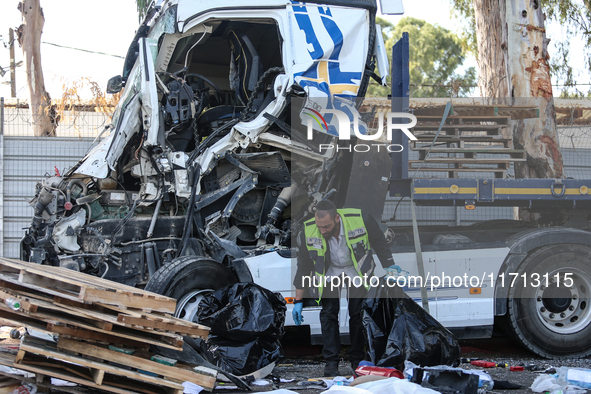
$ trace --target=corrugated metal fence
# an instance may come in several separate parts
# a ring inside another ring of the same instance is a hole
[[[5,257],[15,258],[19,256],[19,243],[24,234],[24,229],[29,227],[33,214],[33,209],[28,203],[34,196],[36,183],[48,175],[54,175],[56,167],[60,173],[71,167],[84,156],[88,148],[92,144],[93,138],[34,137],[4,136],[2,143],[3,154],[2,167],[3,186],[2,193],[2,210],[3,238],[1,254]]]
[[[24,230],[30,226],[33,215],[33,208],[28,204],[35,194],[35,184],[45,177],[65,172],[85,156],[96,137],[108,122],[109,118],[104,113],[85,111],[67,111],[62,115],[56,133],[57,137],[32,137],[31,117],[28,107],[21,104],[4,106],[4,100],[0,99],[0,238],[0,257],[19,258],[20,241],[24,234]]]

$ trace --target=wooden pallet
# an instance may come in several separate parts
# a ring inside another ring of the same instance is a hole
[[[493,122],[498,124],[507,125],[512,118],[509,116],[473,116],[449,115],[446,119],[445,124],[463,124],[469,122],[487,122],[485,123]],[[439,115],[417,115],[417,119],[418,123],[432,122],[439,125],[441,122],[442,116],[443,114]]]
[[[476,160],[481,155],[499,155],[508,156],[512,159],[511,161],[526,161],[526,154],[525,150],[516,150],[503,148],[489,147],[484,146],[482,147],[456,148],[447,148],[435,147],[431,149],[428,147],[424,147],[414,148],[413,150],[419,151],[419,160],[423,160],[427,152],[431,154],[458,154],[464,156],[462,157]],[[430,155],[426,160],[433,159]]]
[[[506,178],[506,169],[494,168],[469,168],[461,166],[456,166],[456,168],[443,168],[439,167],[435,168],[431,167],[424,167],[419,168],[409,168],[409,172],[412,176],[416,172],[448,172],[448,178],[459,178],[458,173],[469,173],[480,172],[491,173],[496,178]]]
[[[177,350],[182,350],[183,342],[182,337],[178,336],[174,337],[147,333],[138,333],[138,331],[124,327],[113,327],[111,331],[100,328],[88,323],[88,320],[72,317],[71,315],[52,312],[37,312],[33,314],[25,314],[24,312],[14,311],[0,303],[0,320],[7,324],[10,322],[21,322],[20,325],[30,326],[35,329],[42,327],[40,331],[51,333],[52,328],[62,326],[71,327],[100,334],[113,336],[121,338],[122,340],[110,342],[124,343],[123,339],[133,342],[138,342],[146,344],[160,346]],[[31,324],[33,320],[37,324]],[[42,322],[46,324],[41,326]]]
[[[129,341],[161,346],[182,351],[183,343],[182,335],[174,332],[155,331],[118,322],[116,317],[110,316],[97,311],[91,311],[81,308],[67,307],[39,298],[30,295],[26,297],[22,291],[4,289],[5,293],[10,291],[14,298],[25,299],[31,304],[35,306],[36,312],[15,311],[6,306],[4,302],[0,303],[0,319],[17,321],[21,320],[29,325],[33,319],[38,329],[41,321],[50,325],[43,328],[48,331],[53,327],[58,326],[74,327],[80,329],[121,338]],[[146,325],[158,323],[146,321]],[[201,330],[205,326],[198,326]],[[119,343],[123,341],[112,341]]]
[[[76,353],[82,357],[90,357],[105,360],[113,360],[120,364],[139,370],[149,372],[163,377],[168,380],[180,382],[188,381],[211,390],[214,387],[216,374],[212,369],[209,375],[197,372],[188,367],[172,366],[166,365],[150,360],[149,356],[144,358],[139,356],[126,354],[118,352],[101,347],[73,340],[60,338],[57,344],[57,348],[64,351]]]
[[[477,159],[467,158],[439,157],[430,157],[425,160],[409,160],[409,163],[413,165],[413,167],[418,167],[422,163],[426,164],[428,163],[457,164],[472,164],[501,165],[506,169],[512,162],[517,161],[525,161],[525,159],[507,159],[505,160],[497,158],[481,158]]]
[[[525,106],[481,105],[454,105],[445,120],[444,125],[440,126],[445,107],[417,108],[414,113],[417,117],[417,124],[412,130],[417,139],[410,144],[411,149],[419,152],[418,160],[409,160],[409,171],[422,173],[431,172],[446,172],[449,178],[457,178],[460,173],[471,173],[480,172],[491,173],[496,178],[504,178],[512,163],[527,161],[526,151],[512,149],[512,136],[507,135],[511,120],[539,117],[538,108]],[[437,132],[441,126],[441,131],[437,137],[435,146],[432,146]]]
[[[477,116],[482,117],[509,117],[513,120],[535,118],[539,117],[539,109],[531,106],[519,106],[497,105],[453,105],[451,110],[448,116],[460,116],[473,117]],[[437,116],[442,117],[445,110],[445,105],[440,106],[416,108],[412,111],[415,116]]]
[[[90,370],[90,376],[86,375],[96,385],[101,386],[107,377],[116,377],[120,379],[126,379],[169,388],[168,391],[183,392],[182,382],[187,381],[197,384],[211,391],[215,385],[216,373],[212,370],[207,375],[196,372],[187,367],[168,366],[137,356],[125,354],[89,344],[67,339],[59,339],[58,344],[26,336],[22,341],[19,352],[15,358],[15,365],[18,369],[25,365],[31,365],[27,358],[31,355],[44,356],[53,360],[80,365]],[[135,387],[133,383],[129,387]]]
[[[135,288],[61,267],[50,267],[0,257],[0,280],[24,286],[31,289],[40,291],[67,299],[89,303],[94,302],[121,307],[144,310],[149,312],[154,311],[169,313],[174,313],[176,305],[175,299]]]
[[[512,141],[512,139],[501,136],[477,135],[465,135],[461,136],[440,134],[437,138],[436,143],[450,143],[448,142],[456,143],[461,141],[472,142],[487,142],[496,143],[500,142],[503,143],[506,141]],[[436,134],[434,133],[414,133],[417,140],[423,143],[428,142],[432,142]],[[417,141],[411,141],[416,145]]]
[[[467,145],[471,147],[479,147],[502,148],[511,149],[513,144],[512,138],[507,138],[501,135],[490,136],[488,135],[464,135],[460,136],[452,135],[440,135],[437,138],[436,143],[433,147],[438,147],[442,146],[451,147],[463,148]],[[431,146],[436,134],[430,133],[415,133],[416,141],[410,141],[410,149],[415,150],[421,148],[427,148]]]
[[[0,394],[10,394],[16,389],[21,386],[21,380],[12,377],[6,376],[0,376]]]
[[[442,132],[443,132],[447,135],[459,135],[464,132],[485,132],[489,135],[501,135],[501,130],[507,127],[506,125],[484,125],[472,124],[450,125],[446,125],[442,126],[435,124],[418,124],[411,129],[414,131],[437,131],[441,127]]]
[[[447,172],[448,178],[458,178],[460,173],[471,173],[478,172],[493,173],[494,178],[504,178],[512,163],[526,161],[526,154],[524,150],[513,150],[513,149],[482,146],[477,148],[472,147],[468,148],[446,148],[436,147],[430,150],[426,147],[415,148],[419,153],[419,160],[409,160],[409,171],[424,173],[427,172]],[[443,155],[452,155],[457,157],[441,156]],[[430,156],[425,157],[428,151]]]
[[[34,354],[35,353],[26,353],[16,364],[17,358],[13,355],[0,353],[0,364],[32,373],[36,375],[36,384],[43,383],[46,377],[53,377],[102,391],[120,394],[180,394],[184,391],[177,386],[174,388],[157,384],[152,384],[115,375],[108,373],[103,374],[103,378],[100,384],[95,383],[95,379],[99,376],[88,367],[79,365],[73,363]],[[72,391],[72,388],[63,387],[59,387],[60,391]],[[48,387],[52,386],[46,383],[41,386]]]
[[[190,336],[196,338],[208,338],[209,328],[195,323],[173,317],[169,315],[144,312],[97,303],[91,304],[84,303],[57,296],[53,296],[12,283],[0,281],[0,285],[6,290],[0,290],[0,300],[7,298],[18,298],[21,303],[21,311],[28,313],[34,313],[41,308],[64,312],[89,320],[94,326],[111,332],[113,325],[117,325],[166,336]]]
[[[51,384],[51,382],[46,375],[38,374],[33,374],[28,371],[23,371],[33,375],[34,376],[15,375],[4,371],[0,371],[0,394],[10,394],[13,390],[2,391],[7,388],[7,386],[1,387],[6,380],[4,379],[11,379],[19,383],[17,387],[22,385],[22,382],[35,384],[38,388],[38,392],[47,392],[51,391],[43,389],[53,389],[57,388],[59,392],[66,392],[76,394],[81,394],[79,387],[61,386],[57,387]],[[15,354],[0,353],[0,365],[8,366],[14,368],[14,364]]]

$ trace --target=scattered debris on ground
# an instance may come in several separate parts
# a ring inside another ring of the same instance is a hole
[[[579,394],[591,387],[591,360],[577,360],[554,362],[508,352],[503,345],[494,344],[491,350],[462,346],[462,358],[457,360],[457,366],[418,366],[406,361],[404,370],[373,366],[370,361],[362,363],[355,373],[344,362],[340,369],[348,376],[321,378],[324,363],[311,360],[276,359],[265,367],[240,379],[201,358],[191,358],[189,363],[169,355],[186,354],[189,348],[197,355],[193,343],[206,339],[210,333],[210,327],[178,319],[172,316],[177,302],[173,299],[62,268],[43,266],[0,258],[0,332],[0,394],[73,393],[92,393],[102,391],[125,394],[142,393],[198,393],[203,390],[228,393],[261,392],[312,394],[330,389],[332,393],[385,393],[390,392],[431,394],[435,393],[478,394],[491,390],[500,393],[552,392],[556,390]],[[281,310],[285,307],[271,298],[270,303],[278,304],[266,312],[267,322],[255,329],[247,323],[252,316],[234,322],[254,335],[243,340],[258,338],[263,331],[268,338],[279,339],[283,333]],[[241,301],[233,304],[220,298],[221,293],[217,295],[220,304],[211,308],[209,316],[225,314],[229,332],[233,330],[228,317],[240,309],[246,314],[249,305],[259,305],[260,302]],[[254,288],[243,294],[257,293]],[[504,352],[502,358],[493,352]]]

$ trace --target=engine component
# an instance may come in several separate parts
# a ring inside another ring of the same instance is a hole
[[[286,207],[290,205],[291,201],[292,191],[291,186],[283,189],[279,196],[275,205],[269,215],[269,222],[267,223],[275,224],[275,223]]]
[[[285,238],[288,234],[284,231],[279,229],[275,226],[278,219],[286,208],[290,205],[291,201],[292,194],[292,190],[291,186],[283,189],[278,197],[276,202],[268,216],[268,220],[264,226],[260,227],[260,230],[256,233],[256,238],[260,239],[265,240],[271,235],[278,237]]]
[[[255,242],[256,240],[255,234],[263,206],[264,199],[265,195],[263,190],[255,189],[245,194],[236,204],[232,212],[232,216],[233,222],[241,231],[238,239],[244,242]]]
[[[190,86],[173,79],[167,86],[170,92],[165,99],[166,120],[169,126],[182,124],[193,118],[195,114],[195,109],[193,101],[193,92]]]
[[[83,263],[83,259],[74,257],[72,257],[65,255],[67,256],[59,256],[59,266],[65,268],[75,271],[80,271],[85,268],[85,264]],[[82,261],[82,264],[79,263],[79,261]]]
[[[78,213],[63,219],[58,222],[54,228],[52,235],[54,240],[58,246],[63,250],[74,252],[78,251],[80,247],[77,242],[77,235],[76,230],[82,227],[86,221],[86,211],[82,208]]]

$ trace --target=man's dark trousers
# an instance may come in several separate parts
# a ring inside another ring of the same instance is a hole
[[[340,345],[339,322],[338,317],[340,306],[339,289],[334,289],[332,292],[329,285],[322,294],[322,309],[320,313],[321,330],[323,341],[323,355],[327,363],[338,363],[339,359]],[[363,286],[358,288],[352,287],[349,288],[348,310],[349,312],[349,332],[351,345],[349,351],[349,360],[353,363],[358,363],[364,359],[365,355],[364,347],[366,342],[362,324],[361,313],[362,303],[368,291]]]

